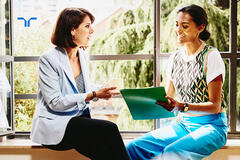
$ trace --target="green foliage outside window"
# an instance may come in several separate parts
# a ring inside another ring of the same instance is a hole
[[[119,14],[112,19],[109,25],[108,32],[96,37],[92,45],[89,49],[89,53],[94,54],[153,54],[154,28],[153,23],[154,9],[152,0],[144,0],[140,6],[134,10],[129,10]],[[216,47],[221,51],[225,51],[228,50],[229,40],[229,9],[222,10],[206,0],[194,1],[196,0],[180,0],[176,1],[168,0],[161,0],[161,52],[171,52],[176,50],[174,27],[176,12],[181,6],[192,3],[199,4],[205,8],[209,17],[209,26],[208,30],[212,33],[211,38],[207,43]],[[102,82],[101,78],[119,77],[123,78],[124,82],[125,88],[136,88],[153,86],[153,60],[146,61],[139,60],[135,61],[105,61],[91,64],[89,69],[93,72],[90,76],[91,79],[96,82]],[[20,29],[15,30],[15,55],[21,55],[23,54],[32,56],[41,54],[51,46],[49,37],[51,31],[46,31],[46,29],[42,29],[34,28],[23,33],[23,28],[16,27]],[[37,80],[36,64],[26,65],[16,63],[15,68],[15,93],[30,93],[36,92]],[[33,112],[36,103],[34,100],[27,101],[20,101],[16,100],[16,126],[17,130],[27,131],[31,129],[27,126],[31,124]],[[132,130],[136,129],[141,130],[149,130],[153,129],[153,125],[152,121],[133,121],[125,106],[121,111],[117,123],[121,130]],[[224,86],[225,92],[225,97],[228,97],[228,68],[227,68],[225,85]],[[25,67],[30,73],[29,80],[23,77],[25,71],[27,71],[21,67]],[[238,24],[238,33],[240,33],[240,28]],[[240,8],[240,3],[238,3],[238,8]],[[238,17],[240,16],[240,12],[238,12]],[[226,61],[227,67],[229,62]],[[24,79],[25,83],[21,83]],[[29,85],[21,85],[23,84],[31,84]],[[240,92],[238,88],[238,96]],[[28,116],[22,116],[26,114]]]
[[[16,99],[15,102],[15,108],[16,106],[15,113],[15,122],[16,130],[19,131],[29,131],[31,130],[32,120],[36,104],[36,99],[32,100],[22,100]]]
[[[1,36],[0,41],[0,51],[2,51],[2,46],[3,48],[2,43],[2,36],[3,38],[2,31],[2,24],[3,26],[2,21],[2,4],[0,7],[0,25],[1,23],[0,28],[0,38]],[[0,53],[1,56],[3,53]]]
[[[50,29],[49,31],[45,29],[41,28],[33,27],[27,29],[22,26],[15,26],[14,43],[14,50],[15,48],[14,56],[37,56],[41,54],[49,48],[51,47],[50,40]],[[15,94],[28,94],[37,93],[38,66],[38,62],[15,62],[14,65],[14,84]],[[36,104],[36,100],[32,99],[24,100],[19,100],[15,99],[15,126],[17,131],[30,131],[33,115],[35,108]]]
[[[238,22],[237,29],[237,41],[238,51],[240,51],[240,21],[239,23],[240,17],[240,2],[238,2],[238,13],[237,18]]]
[[[90,54],[95,54],[153,54],[153,42],[154,38],[153,35],[154,31],[153,10],[154,8],[152,0],[146,0],[148,1],[143,1],[139,8],[133,10],[129,10],[113,17],[109,25],[109,31],[97,37],[90,48]],[[107,72],[108,77],[105,78],[109,80],[109,77],[121,77],[124,81],[125,88],[134,88],[149,87],[153,86],[153,61],[147,61],[136,60],[127,62],[123,61],[110,61],[99,63],[90,66],[90,71],[98,70],[99,72],[93,73],[95,78],[91,77],[93,79],[97,80],[103,78],[104,71],[109,70],[113,71],[117,69],[117,75],[112,75],[113,72]],[[134,121],[131,116],[125,104],[119,115],[117,122],[120,130],[145,130],[145,131],[153,129],[153,120],[141,121]],[[99,68],[103,69],[99,71]]]
[[[178,10],[183,7],[190,4],[196,4],[202,6],[206,11],[208,16],[209,24],[207,28],[210,32],[211,36],[207,43],[215,47],[220,51],[227,51],[229,50],[228,45],[229,47],[229,9],[223,10],[217,7],[212,4],[207,0],[201,0],[197,1],[193,0],[178,0],[178,4],[175,0],[173,4],[172,1],[168,0],[163,0],[161,9],[162,15],[161,13],[162,25],[163,25],[161,30],[163,34],[162,33],[161,40],[161,51],[164,52],[171,52],[177,49],[175,31],[174,33],[175,20],[177,13]],[[169,7],[173,7],[170,10]]]

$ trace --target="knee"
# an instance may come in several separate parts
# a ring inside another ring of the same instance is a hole
[[[112,134],[113,133],[118,133],[119,131],[118,127],[115,123],[108,121],[105,123],[105,128],[103,128]]]
[[[117,130],[118,132],[118,127],[115,123],[111,122],[110,123],[109,125],[111,130]]]

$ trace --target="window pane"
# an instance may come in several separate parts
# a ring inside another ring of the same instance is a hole
[[[51,1],[45,0],[41,1],[29,0],[21,1],[23,0],[13,0],[14,30],[14,41],[15,55],[19,56],[36,55],[40,55],[47,49],[52,46],[50,42],[50,38],[57,16],[62,9],[66,7],[82,7],[88,9],[96,18],[95,22],[93,23],[94,33],[91,44],[89,48],[91,54],[137,54],[142,53],[146,54],[153,53],[153,27],[154,21],[153,17],[154,9],[152,0],[133,0],[129,1],[113,0],[97,0],[85,1],[80,3],[76,0],[72,1],[65,0],[61,1]],[[23,19],[28,20],[33,17],[37,20],[31,20],[30,26],[26,26]]]
[[[15,99],[15,130],[18,131],[30,131],[31,129],[31,127],[33,116],[34,113],[37,100],[33,99]]]
[[[43,1],[29,0],[13,0],[13,8],[12,6],[13,14],[13,23],[14,23],[13,27],[14,33],[13,31],[14,49],[14,56],[34,56],[41,55],[45,51],[52,46],[50,40],[51,33],[53,28],[53,23],[55,23],[56,15],[57,11],[56,6],[57,1],[41,0]],[[34,18],[32,20],[28,21],[30,18]]]
[[[109,100],[100,100],[96,102],[92,102],[91,105],[91,114],[93,118],[103,119],[111,121],[117,124],[119,128],[120,131],[148,131],[153,130],[153,120],[133,120],[128,108],[125,102],[122,98],[113,98]]]
[[[238,11],[237,18],[238,22],[237,29],[237,41],[238,51],[240,51],[240,26],[239,22],[240,18],[240,1],[236,2],[238,3]]]
[[[36,62],[15,62],[14,65],[14,80],[15,90],[15,94],[30,94],[37,93],[37,89],[38,73],[38,63]]]
[[[160,33],[161,39],[160,45],[161,47],[161,52],[166,53],[168,53],[176,50],[178,46],[176,42],[176,35],[174,29],[175,25],[175,21],[176,15],[178,10],[184,6],[191,4],[189,3],[191,2],[198,5],[203,6],[208,15],[209,26],[208,24],[207,29],[211,34],[210,39],[205,43],[207,43],[215,47],[220,51],[228,51],[229,49],[229,5],[225,4],[227,2],[225,1],[217,1],[213,0],[205,1],[185,0],[181,0],[183,1],[161,1],[161,35]]]
[[[111,0],[104,0],[105,3],[101,1],[96,0],[97,5],[94,6],[92,1],[88,1],[86,4],[86,9],[91,7],[90,11],[92,10],[94,15],[96,16],[96,21],[93,25],[95,32],[93,36],[92,44],[89,49],[91,54],[101,54],[105,55],[110,54],[153,54],[154,40],[153,36],[154,32],[154,6],[152,0],[135,0],[127,1],[119,0],[115,1]],[[103,12],[102,7],[105,11]]]
[[[153,60],[114,60],[110,61],[90,61],[90,79],[95,83],[100,84],[104,84],[113,79],[119,79],[123,80],[124,88],[136,88],[149,87],[153,86]]]
[[[237,94],[236,92],[237,100],[237,106],[236,104],[237,108],[237,130],[240,131],[240,73],[239,75],[240,71],[240,59],[238,59],[237,64]]]
[[[153,86],[153,60],[137,60],[127,61],[125,60],[119,61],[90,61],[90,79],[97,84],[101,84],[102,85],[107,84],[111,86],[116,86],[120,89],[125,88],[136,88],[149,87]],[[121,98],[114,98],[108,101],[104,100],[100,100],[97,102],[92,103],[92,114],[94,118],[107,119],[117,124],[121,131],[148,131],[153,129],[153,121],[151,120],[143,121],[139,121],[133,120],[127,107],[123,99]]]

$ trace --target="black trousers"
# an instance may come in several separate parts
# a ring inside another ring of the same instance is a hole
[[[74,149],[80,153],[94,160],[130,160],[121,136],[118,129],[117,125],[109,121],[104,120],[92,119],[91,120],[90,115],[86,115],[82,116],[74,117],[69,121],[64,136],[62,140],[59,144],[55,145],[43,145],[44,147],[55,150],[65,150]]]

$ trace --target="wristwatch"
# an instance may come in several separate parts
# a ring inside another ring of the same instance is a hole
[[[182,112],[187,112],[189,108],[189,104],[188,103],[184,103],[184,105],[181,111]]]
[[[96,100],[97,102],[99,98],[96,96],[96,92],[94,91],[92,91],[93,97],[93,99],[92,100],[96,102]]]

